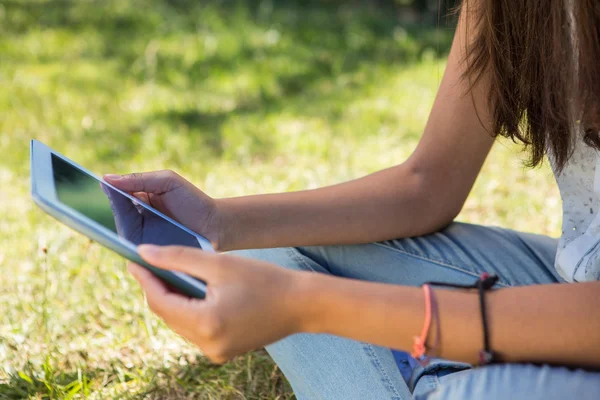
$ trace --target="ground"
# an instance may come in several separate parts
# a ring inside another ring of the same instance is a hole
[[[139,288],[125,270],[123,260],[52,220],[34,206],[29,196],[28,140],[39,139],[99,174],[172,168],[215,197],[313,188],[354,178],[399,163],[407,158],[419,140],[444,69],[453,27],[442,19],[437,28],[403,24],[393,10],[357,2],[339,8],[326,2],[262,1],[105,1],[101,2],[39,1],[0,1],[0,240],[0,399],[35,398],[123,398],[284,399],[293,397],[285,379],[263,351],[252,353],[221,367],[211,366],[198,350],[175,335],[148,311]],[[560,227],[560,201],[549,167],[526,170],[518,146],[502,141],[495,146],[458,220],[557,235]]]

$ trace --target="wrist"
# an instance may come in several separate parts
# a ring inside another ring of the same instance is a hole
[[[209,218],[209,232],[213,233],[206,239],[209,239],[214,250],[218,252],[230,251],[236,249],[232,242],[231,233],[233,231],[230,227],[233,220],[232,211],[227,205],[224,199],[214,199],[214,203]]]
[[[326,292],[323,288],[324,281],[329,277],[319,273],[309,272],[294,272],[296,278],[292,290],[288,292],[288,296],[291,312],[294,321],[295,333],[325,333],[325,328],[324,323],[326,320],[327,308],[325,296]]]

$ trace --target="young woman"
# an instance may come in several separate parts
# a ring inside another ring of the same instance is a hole
[[[140,246],[141,257],[160,267],[182,271],[209,282],[207,300],[193,300],[171,292],[144,269],[131,264],[130,269],[145,290],[149,306],[176,331],[199,346],[209,358],[220,363],[236,355],[264,346],[286,375],[299,399],[489,399],[526,398],[531,399],[600,398],[600,351],[600,98],[600,3],[596,0],[481,0],[464,3],[443,80],[423,136],[413,155],[402,164],[344,184],[308,191],[214,200],[171,171],[105,177],[113,184],[140,197],[211,240],[217,251],[239,250],[233,254],[208,254],[188,248]],[[563,235],[560,240],[497,228],[451,222],[458,215],[497,134],[527,143],[531,153],[531,165],[538,165],[546,154],[553,166],[564,203]],[[437,312],[428,305],[421,285],[428,281],[472,284],[483,271],[500,276],[494,290],[486,292],[487,332],[497,363],[473,369],[484,343],[478,291],[432,288]],[[433,358],[413,370],[411,380],[403,380],[393,349],[411,350],[430,310],[434,316],[425,347]]]

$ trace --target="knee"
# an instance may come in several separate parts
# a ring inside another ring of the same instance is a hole
[[[301,271],[315,271],[318,267],[313,261],[305,257],[294,248],[274,248],[270,249],[260,249],[238,250],[227,253],[237,256],[259,260],[267,262],[289,269]]]

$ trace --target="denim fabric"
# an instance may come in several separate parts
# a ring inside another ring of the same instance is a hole
[[[600,385],[600,374],[545,366],[504,365],[473,369],[467,364],[445,360],[435,360],[425,368],[418,366],[410,371],[416,364],[406,353],[330,335],[296,334],[268,346],[267,350],[289,380],[299,400],[337,399],[453,399],[505,398],[550,399],[558,393],[583,393],[579,399],[600,397],[586,397],[586,393],[597,393]],[[235,251],[236,255],[265,260],[289,269],[310,271],[369,281],[418,286],[427,281],[432,280],[471,284],[483,271],[499,275],[498,287],[564,282],[553,267],[558,240],[543,236],[517,232],[500,228],[454,223],[442,231],[427,236],[359,245],[287,248]],[[555,390],[556,385],[564,388],[563,392]],[[491,398],[489,390],[497,391]]]
[[[587,400],[600,399],[600,374],[581,370],[570,370],[566,368],[515,364],[491,366],[458,372],[441,376],[431,375],[426,376],[430,381],[434,381],[433,390],[419,383],[414,393],[414,400],[479,399],[492,400],[525,399],[563,400],[568,399]]]

